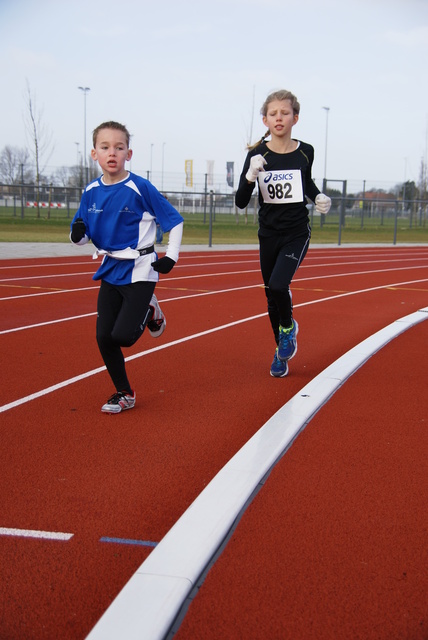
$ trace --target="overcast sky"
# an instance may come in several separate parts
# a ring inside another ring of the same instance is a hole
[[[25,92],[27,81],[45,125],[51,132],[56,146],[48,162],[49,168],[75,164],[84,146],[84,95],[79,86],[91,88],[86,94],[87,154],[91,147],[91,131],[101,122],[112,119],[125,123],[131,132],[134,154],[131,169],[143,175],[150,169],[163,172],[184,174],[184,160],[193,159],[195,173],[205,174],[208,160],[214,160],[214,174],[225,174],[227,161],[235,161],[235,174],[240,174],[249,138],[256,141],[264,132],[259,109],[268,93],[281,87],[293,91],[301,103],[301,115],[292,135],[315,146],[314,178],[321,187],[324,174],[327,136],[327,178],[348,181],[348,192],[373,186],[386,188],[409,179],[418,183],[422,158],[426,161],[428,117],[428,0],[223,0],[102,0],[75,0],[63,3],[57,0],[0,0],[0,57],[1,61],[0,152],[5,146],[28,147],[24,121],[26,110]]]

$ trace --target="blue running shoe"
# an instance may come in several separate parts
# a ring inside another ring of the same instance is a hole
[[[296,321],[292,321],[294,322],[290,328],[284,329],[280,324],[279,331],[278,358],[282,361],[287,361],[291,359],[296,354],[297,350],[297,341],[298,325]]]
[[[288,373],[288,365],[287,361],[281,361],[278,357],[278,347],[275,352],[274,358],[271,366],[270,373],[271,377],[285,377]]]

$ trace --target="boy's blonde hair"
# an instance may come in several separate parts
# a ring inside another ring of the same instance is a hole
[[[268,109],[270,103],[276,100],[281,101],[285,100],[289,100],[291,104],[293,111],[294,115],[299,115],[300,109],[300,104],[294,94],[287,90],[278,90],[268,95],[266,99],[261,108],[260,112],[262,116],[266,117]],[[252,145],[248,145],[248,150],[252,150],[258,146],[270,135],[270,131],[268,130],[262,137],[259,141]]]
[[[113,129],[118,130],[124,133],[126,138],[127,145],[129,148],[130,140],[130,134],[126,126],[114,121],[109,121],[101,124],[95,128],[92,135],[93,142],[93,146],[95,149],[97,139],[99,132],[103,129]]]

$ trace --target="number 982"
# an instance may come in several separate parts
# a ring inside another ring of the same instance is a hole
[[[292,184],[287,182],[283,184],[279,183],[275,184],[277,185],[270,184],[267,186],[267,190],[271,199],[283,199],[292,198],[291,192],[292,190]]]

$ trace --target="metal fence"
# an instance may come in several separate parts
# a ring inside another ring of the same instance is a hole
[[[428,200],[403,200],[390,194],[379,194],[379,197],[350,196],[345,194],[333,196],[331,210],[327,216],[317,214],[313,205],[309,204],[308,209],[312,226],[322,227],[336,224],[338,231],[337,242],[341,243],[343,231],[348,227],[355,229],[364,229],[387,226],[393,228],[393,242],[396,242],[398,225],[410,228],[426,228]],[[23,218],[72,218],[79,205],[82,189],[53,186],[42,186],[39,191],[39,198],[37,202],[35,185],[16,185],[12,186],[0,184],[0,216]],[[233,216],[238,224],[244,215],[246,223],[257,224],[258,195],[254,194],[246,210],[237,209],[234,202],[234,192],[224,193],[215,192],[206,185],[202,191],[167,191],[163,193],[175,208],[185,215],[195,215],[205,223],[212,225],[219,216]]]

